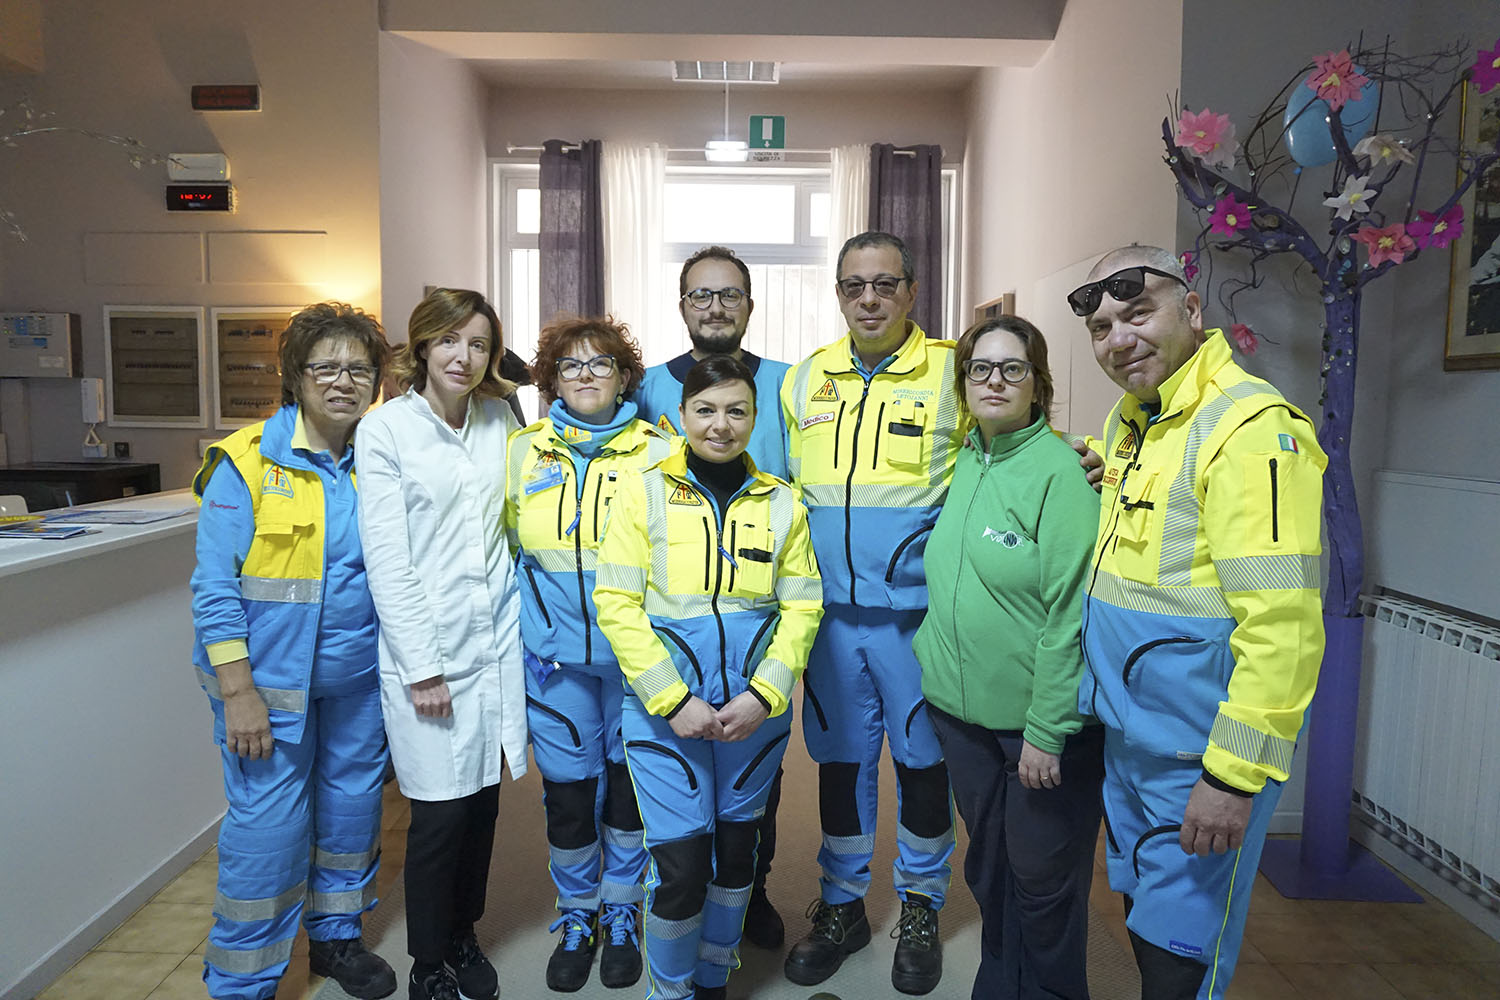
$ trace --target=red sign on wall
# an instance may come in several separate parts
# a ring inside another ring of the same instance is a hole
[[[260,88],[258,84],[244,85],[194,85],[191,89],[191,97],[192,109],[200,111],[261,111]]]

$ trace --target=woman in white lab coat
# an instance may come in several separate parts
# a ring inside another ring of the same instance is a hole
[[[412,803],[405,869],[412,1000],[488,1000],[497,994],[497,974],[476,943],[473,926],[483,912],[503,761],[515,780],[525,773],[526,709],[516,584],[502,520],[507,435],[518,427],[506,399],[515,387],[498,375],[504,352],[499,321],[479,292],[438,288],[418,304],[409,323],[409,342],[396,351],[392,369],[402,393],[365,417],[357,437],[362,537],[370,587],[380,622],[379,661],[384,718],[399,786]]]

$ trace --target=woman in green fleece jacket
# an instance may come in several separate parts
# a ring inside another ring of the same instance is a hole
[[[977,1000],[1023,1000],[1035,997],[1088,998],[1085,958],[1088,895],[1099,824],[1103,729],[1077,712],[1077,691],[1083,664],[1080,642],[1081,601],[1098,521],[1098,498],[1080,471],[1077,455],[1047,424],[1053,391],[1045,341],[1033,324],[1014,316],[982,321],[965,332],[956,346],[954,390],[973,423],[924,556],[930,608],[914,640],[931,721],[943,747],[956,803],[970,835],[964,874],[983,914],[982,956],[972,995]]]

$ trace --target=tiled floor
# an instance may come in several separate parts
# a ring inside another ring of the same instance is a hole
[[[1493,1000],[1500,995],[1500,945],[1431,897],[1425,905],[1287,901],[1259,875],[1240,963],[1228,1000]],[[214,896],[216,854],[211,850],[37,997],[46,1000],[202,1000],[201,962]],[[391,784],[387,790],[380,886],[383,894],[402,869],[409,807]],[[299,936],[292,964],[277,995],[280,1000],[310,998],[323,980],[307,973],[305,936]],[[1092,896],[1112,931],[1128,947],[1121,907],[1103,879],[1102,847]]]

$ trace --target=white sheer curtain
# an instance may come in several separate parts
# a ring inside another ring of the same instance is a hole
[[[663,210],[667,148],[659,144],[632,146],[605,141],[602,148],[601,189],[605,267],[605,308],[615,319],[627,323],[646,354],[649,341],[662,334],[661,295],[658,288],[663,240]]]
[[[871,147],[867,144],[852,144],[831,148],[830,213],[828,233],[828,263],[830,275],[837,279],[837,256],[846,239],[869,229],[869,178]]]

